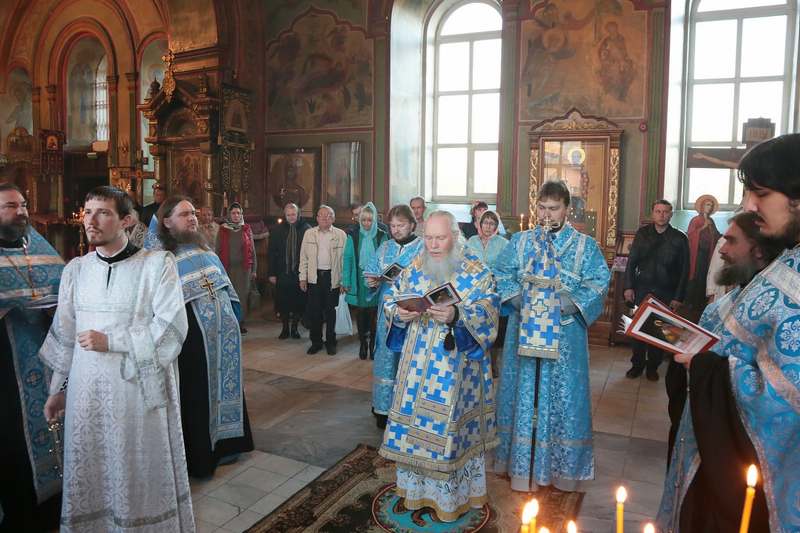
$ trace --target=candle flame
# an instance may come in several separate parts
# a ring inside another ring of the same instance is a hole
[[[541,527],[539,530],[539,533],[550,533],[549,529],[545,527]]]
[[[747,483],[748,487],[753,487],[757,484],[758,478],[758,471],[755,465],[751,464],[748,469],[747,476]]]
[[[528,502],[524,505],[522,516],[522,524],[527,525],[532,521],[532,519],[537,517],[539,510],[539,505],[537,500],[534,498]]]
[[[627,496],[627,492],[625,488],[626,487],[621,486],[617,489],[616,494],[616,499],[617,503],[624,503],[626,500]]]
[[[280,218],[277,219],[278,224],[282,223],[282,219]]]
[[[644,533],[655,533],[655,528],[653,524],[651,523],[647,523],[644,528]]]
[[[575,522],[571,520],[570,520],[567,525],[567,533],[577,533],[577,527]]]

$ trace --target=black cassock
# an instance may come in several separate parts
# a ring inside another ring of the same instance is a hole
[[[692,360],[689,385],[689,397],[693,428],[701,460],[699,468],[690,485],[681,507],[680,528],[681,532],[725,533],[738,531],[743,507],[746,488],[745,472],[750,464],[759,465],[755,450],[740,419],[731,386],[728,359],[708,352],[696,355]],[[763,486],[760,482],[756,487],[756,491],[749,529],[749,533],[769,533],[768,512]]]
[[[243,437],[219,440],[212,452],[209,430],[209,388],[207,363],[202,332],[198,324],[191,304],[186,304],[186,309],[189,327],[187,337],[178,359],[181,403],[181,415],[188,470],[189,476],[201,478],[212,476],[220,460],[226,456],[251,451],[254,447],[245,398],[242,389],[243,399],[244,433]]]
[[[26,442],[19,393],[10,341],[8,336],[6,319],[0,319],[0,426],[3,434],[0,438],[0,503],[3,509],[4,518],[0,525],[0,532],[45,531],[57,527],[60,514],[61,494],[51,497],[39,507],[33,481],[33,475]]]

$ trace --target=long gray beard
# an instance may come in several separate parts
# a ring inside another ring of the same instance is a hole
[[[428,277],[437,285],[444,284],[450,280],[461,262],[461,253],[455,246],[447,256],[439,260],[433,259],[425,249],[422,254],[422,271]]]
[[[178,244],[194,244],[206,250],[211,249],[204,234],[198,231],[176,231],[172,233]]]

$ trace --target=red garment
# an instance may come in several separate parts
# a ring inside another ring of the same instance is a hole
[[[690,222],[687,233],[689,242],[690,256],[690,261],[689,280],[696,278],[696,270],[698,253],[701,246],[709,250],[709,258],[712,253],[720,236],[715,224],[714,220],[709,218],[709,224],[704,229],[705,219],[703,215],[696,215]],[[705,266],[707,271],[708,265]]]
[[[243,224],[242,230],[243,236],[242,241],[244,264],[247,271],[251,270],[254,263],[254,259],[252,254],[253,248],[253,240],[251,228],[248,224]],[[226,270],[230,270],[229,243],[229,234],[231,231],[224,223],[220,228],[218,236],[220,253],[219,256],[222,263]]]

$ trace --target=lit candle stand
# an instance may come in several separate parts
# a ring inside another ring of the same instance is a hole
[[[524,219],[524,214],[520,213],[519,218],[520,218],[519,225],[519,230],[522,231],[523,231]]]
[[[749,528],[749,524],[752,511],[753,502],[755,494],[755,486],[758,480],[758,471],[755,465],[750,464],[747,473],[747,486],[743,511],[740,526],[739,533],[747,533]]]
[[[567,522],[567,533],[578,533],[577,525],[576,525],[575,521],[571,520]]]
[[[534,498],[525,504],[522,514],[522,524],[520,529],[520,533],[536,533],[536,520],[539,510],[538,500]]]
[[[79,234],[79,256],[84,255],[86,246],[85,239],[85,235],[83,225],[84,213],[84,209],[82,206],[78,212],[73,212],[70,217],[70,218],[65,221],[68,225],[76,227]]]
[[[627,493],[626,489],[622,485],[617,489],[616,496],[616,533],[623,533],[624,529],[624,503],[627,497]]]

